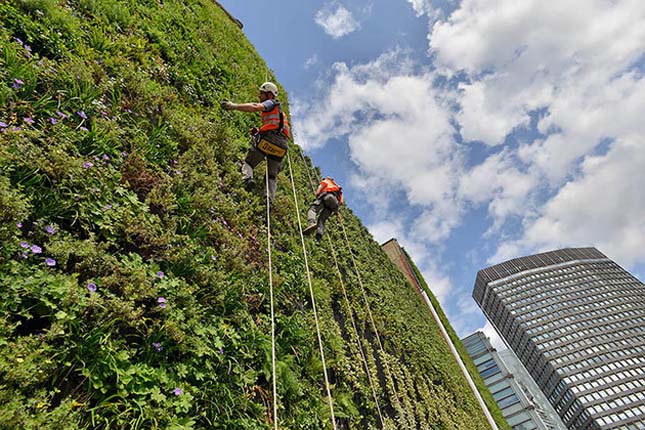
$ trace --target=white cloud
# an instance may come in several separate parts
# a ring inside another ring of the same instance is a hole
[[[431,1],[427,0],[408,0],[415,12],[418,17],[423,15],[432,13],[433,9]]]
[[[326,7],[316,12],[314,19],[317,24],[322,27],[325,32],[326,33],[335,39],[342,37],[360,28],[359,23],[354,18],[351,12],[339,3],[334,9],[330,7]]]
[[[317,54],[314,54],[305,61],[304,66],[305,69],[308,69],[315,65],[316,65],[319,63],[319,59]]]
[[[617,141],[606,155],[586,157],[582,165],[582,175],[578,179],[568,182],[542,209],[539,217],[528,225],[521,239],[504,244],[498,250],[495,260],[507,257],[509,253],[535,250],[541,251],[570,246],[574,247],[594,245],[611,258],[628,267],[636,263],[645,263],[645,194],[642,189],[645,184],[645,151],[643,151],[644,134]]]

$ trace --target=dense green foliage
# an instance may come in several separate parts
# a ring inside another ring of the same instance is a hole
[[[500,429],[509,428],[503,416],[501,411],[480,375],[475,364],[471,358],[461,340],[450,324],[439,302],[427,284],[421,273],[405,250],[403,250],[409,261],[416,276],[420,281],[423,288],[431,302],[459,355],[474,382],[477,387],[479,392]]]
[[[249,193],[242,188],[238,164],[248,147],[247,130],[258,122],[257,116],[223,112],[216,106],[219,99],[254,100],[259,82],[274,78],[238,28],[211,0],[11,0],[0,3],[0,424],[0,429],[272,429],[271,347],[265,215],[261,186]],[[338,425],[344,429],[380,428],[358,345],[364,347],[388,429],[486,429],[485,420],[421,299],[397,271],[350,210],[342,211],[351,246],[340,237],[337,219],[328,223],[351,304],[344,305],[338,275],[330,263],[328,244],[307,243]],[[288,166],[285,161],[272,218],[274,275],[277,307],[277,379],[281,429],[330,429],[329,417],[315,332]],[[309,174],[316,172],[295,145],[290,151],[301,213],[311,198]],[[355,257],[386,352],[378,351],[351,256]],[[357,321],[358,333],[352,330],[351,317]],[[385,362],[393,371],[388,379]]]

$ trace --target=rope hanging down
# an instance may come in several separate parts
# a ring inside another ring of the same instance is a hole
[[[365,370],[374,400],[381,425],[381,429],[385,428],[384,422],[377,395],[373,380],[370,373],[369,366],[364,350],[359,337],[358,331],[345,286],[334,247],[331,237],[327,235],[328,242],[336,268],[345,303],[350,317],[351,325],[356,336],[357,344]],[[305,164],[305,170],[307,174],[312,192],[315,192],[315,188],[308,168],[307,163],[301,152],[301,155]]]
[[[304,258],[307,277],[313,310],[318,341],[321,357],[322,364],[330,411],[332,424],[334,430],[337,430],[336,420],[334,414],[333,401],[328,377],[327,370],[319,324],[315,299],[308,262],[308,260],[299,210],[292,167],[289,153],[287,153],[291,183],[292,187],[299,229]]]
[[[272,274],[271,241],[270,216],[269,181],[268,163],[266,163],[266,173],[265,178],[267,202],[267,245],[269,265],[270,304],[271,322],[272,361],[273,410],[274,426],[274,430],[278,430],[277,401],[276,368],[276,353],[275,330],[274,297]]]
[[[366,307],[371,325],[376,337],[379,349],[383,357],[383,362],[388,378],[391,382],[395,397],[397,410],[401,419],[404,420],[404,416],[397,388],[396,388],[392,372],[386,359],[384,348],[373,317],[366,292],[360,274],[360,272],[351,249],[349,241],[342,217],[338,211],[337,215],[340,222],[346,243],[357,277],[358,281]]]
[[[371,311],[371,307],[361,278],[359,270],[349,243],[349,241],[340,212],[336,212],[343,231],[345,241],[354,267],[362,294],[366,307],[372,328],[376,336],[379,349],[383,358],[383,363],[385,367],[387,377],[391,384],[394,394],[394,398],[396,402],[396,408],[401,420],[405,420],[401,403],[399,397],[398,391],[396,387],[393,375],[385,356],[385,351]],[[303,162],[306,162],[303,155]],[[307,174],[309,175],[309,171],[307,169]],[[311,184],[311,176],[309,178]]]

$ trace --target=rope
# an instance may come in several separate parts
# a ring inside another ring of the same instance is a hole
[[[360,341],[354,317],[346,290],[333,243],[330,236],[327,234],[327,238],[337,272],[345,303],[350,317],[351,324],[357,339],[357,343],[362,360],[365,367],[365,370],[377,410],[382,429],[385,428],[384,422],[378,399],[373,380],[370,373],[369,366],[363,347]],[[304,167],[308,177],[311,190],[315,192],[314,186],[309,169]],[[301,153],[301,154],[306,167],[307,165],[306,161]]]
[[[326,388],[331,416],[332,425],[334,430],[337,430],[336,420],[334,415],[333,400],[331,394],[330,384],[328,379],[327,370],[319,324],[317,311],[309,267],[306,248],[304,238],[300,216],[294,179],[290,157],[289,153],[287,153],[291,183],[292,187],[295,205],[304,258],[307,277],[312,304],[318,341],[321,357]]]
[[[276,353],[275,330],[274,297],[272,274],[271,240],[270,217],[269,179],[268,163],[266,163],[266,173],[265,177],[267,202],[267,243],[269,266],[270,301],[271,321],[272,362],[272,369],[273,401],[274,430],[278,430],[277,401],[276,370]]]
[[[385,356],[385,352],[372,314],[371,309],[358,267],[349,243],[349,241],[340,212],[336,212],[339,219],[347,246],[357,277],[364,301],[365,301],[366,307],[373,331],[374,331],[380,351],[383,356],[383,363],[385,367],[387,376],[391,383],[395,398],[397,411],[402,420],[404,419],[403,410],[400,401],[398,391],[395,384],[393,375],[390,369]],[[311,184],[311,178],[308,168],[307,173],[309,178]],[[303,161],[305,161],[303,155]]]
[[[383,362],[388,378],[391,382],[395,397],[397,410],[402,420],[404,419],[403,410],[400,401],[398,391],[395,385],[393,375],[385,356],[385,352],[371,310],[368,299],[357,264],[350,246],[349,241],[342,217],[338,211],[337,213],[348,249],[357,277],[358,281],[366,307],[372,328],[375,334],[380,351],[383,356]]]

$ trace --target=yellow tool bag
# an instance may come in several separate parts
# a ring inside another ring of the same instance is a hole
[[[257,148],[266,155],[270,155],[278,158],[282,158],[286,155],[287,149],[275,143],[269,141],[262,137],[257,144]]]

